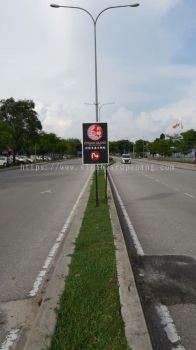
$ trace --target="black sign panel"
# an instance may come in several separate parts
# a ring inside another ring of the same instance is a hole
[[[83,163],[86,164],[108,164],[109,160],[108,137],[107,123],[84,123],[83,126]]]

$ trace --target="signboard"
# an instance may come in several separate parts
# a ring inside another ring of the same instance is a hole
[[[83,126],[83,164],[108,164],[109,160],[108,138],[107,123],[84,123]]]

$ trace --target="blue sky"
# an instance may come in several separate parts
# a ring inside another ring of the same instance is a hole
[[[196,5],[193,0],[141,0],[139,8],[120,9],[107,12],[101,17],[97,27],[99,102],[104,103],[114,101],[114,105],[105,106],[101,111],[101,120],[109,122],[109,131],[111,139],[127,138],[133,140],[143,137],[150,140],[158,136],[163,132],[168,133],[173,133],[171,126],[176,120],[181,119],[185,130],[196,126]],[[55,132],[62,137],[81,137],[81,123],[95,121],[95,115],[94,106],[86,106],[85,102],[94,103],[94,68],[93,45],[93,26],[87,15],[78,11],[49,8],[49,0],[22,0],[18,2],[8,1],[0,3],[0,66],[1,72],[0,99],[12,96],[16,98],[30,98],[34,100],[45,131]],[[59,4],[85,7],[95,15],[105,7],[132,3],[128,1],[116,0],[59,0]]]

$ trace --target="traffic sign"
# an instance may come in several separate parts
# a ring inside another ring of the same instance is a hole
[[[108,164],[109,160],[109,156],[108,151],[109,153],[108,142],[108,138],[107,123],[84,123],[83,126],[83,164]]]

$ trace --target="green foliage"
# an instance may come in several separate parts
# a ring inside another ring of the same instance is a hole
[[[195,147],[196,147],[196,131],[192,129],[189,130],[185,132],[181,133],[182,138],[180,143],[179,146],[179,151],[183,152],[184,153],[188,152],[191,149]]]
[[[11,130],[11,129],[7,123],[5,122],[0,121],[0,152],[1,152],[7,149],[12,147],[13,141]]]
[[[166,140],[162,138],[163,139],[157,139],[149,145],[149,151],[153,154],[167,155],[168,156],[174,151],[175,147],[171,141],[172,140]]]
[[[42,128],[41,123],[38,118],[37,113],[34,108],[35,108],[35,103],[31,100],[20,100],[16,101],[12,98],[7,99],[0,100],[0,121],[6,124],[9,128],[9,133],[12,139],[12,147],[14,154],[22,149],[27,148],[30,144],[36,137],[39,132]]]
[[[109,146],[110,150],[110,153],[114,154],[118,154],[129,153],[133,151],[133,143],[128,140],[120,140],[118,141],[114,141],[110,142]]]
[[[0,152],[8,149],[12,149],[14,155],[18,152],[23,152],[32,154],[36,153],[43,156],[46,154],[54,154],[63,155],[68,154],[74,157],[82,148],[80,140],[76,139],[63,140],[53,133],[41,132],[42,126],[35,109],[35,103],[31,100],[20,100],[16,101],[12,98],[8,99],[4,99],[0,101]]]
[[[65,140],[58,137],[53,133],[47,133],[43,132],[38,135],[38,136],[36,140],[36,146],[37,154],[43,155],[48,154],[54,154],[63,155],[68,154],[66,155],[76,156],[78,151],[80,151],[82,146],[80,140],[76,139],[71,139]],[[33,150],[33,145],[32,148]]]

